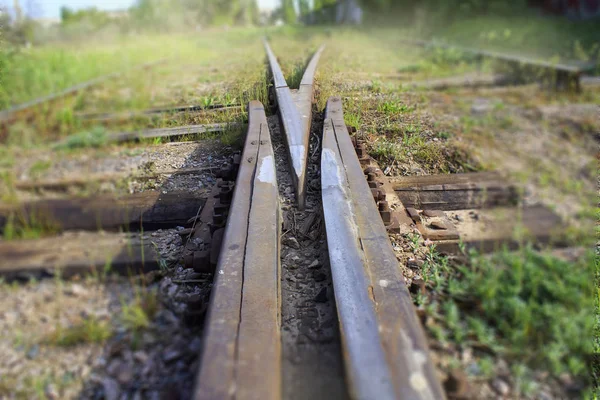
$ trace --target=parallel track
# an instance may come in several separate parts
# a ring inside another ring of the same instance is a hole
[[[0,110],[0,124],[9,123],[37,107],[77,93],[120,76],[125,72],[115,72],[110,74],[101,76],[75,85],[59,92],[40,97],[4,110]],[[144,69],[149,68],[167,61],[163,59],[156,61],[147,63],[133,67],[129,70]]]

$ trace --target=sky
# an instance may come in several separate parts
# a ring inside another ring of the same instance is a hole
[[[36,17],[49,18],[58,18],[61,6],[67,6],[73,9],[87,8],[93,6],[105,10],[115,10],[129,8],[136,0],[105,0],[101,1],[85,0],[22,0],[20,1],[22,8],[27,9],[28,5],[37,6]],[[258,0],[259,7],[269,9],[275,8],[279,0]],[[5,5],[12,6],[13,0],[1,0],[0,3]]]

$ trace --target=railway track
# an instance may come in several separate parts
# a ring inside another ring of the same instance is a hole
[[[310,61],[298,91],[293,91],[287,86],[273,52],[265,41],[274,82],[290,168],[282,174],[289,174],[296,190],[295,217],[302,217],[308,207],[313,212],[322,207],[328,252],[323,263],[329,266],[337,319],[327,347],[321,356],[312,349],[304,349],[313,356],[297,355],[289,346],[304,347],[311,332],[322,330],[321,311],[312,294],[328,288],[318,282],[326,279],[322,276],[313,280],[309,278],[294,288],[300,294],[292,295],[282,282],[289,266],[281,266],[280,228],[282,217],[279,206],[278,175],[269,127],[263,108],[257,101],[249,104],[249,125],[215,274],[216,278],[206,325],[205,344],[195,391],[195,399],[247,398],[255,399],[306,398],[307,393],[320,399],[331,396],[363,399],[441,399],[444,395],[429,357],[423,333],[388,238],[387,232],[344,123],[340,98],[330,98],[325,115],[321,149],[313,143],[312,150],[320,153],[320,199],[307,201],[307,170],[315,167],[309,157],[313,78],[322,47]],[[326,375],[332,381],[312,380],[310,370],[320,371],[319,362],[325,362],[323,355],[336,360],[338,376]],[[295,391],[281,385],[289,380]],[[309,264],[299,267],[309,273]],[[300,333],[288,333],[296,328]]]
[[[536,78],[544,76],[553,83],[555,89],[564,90],[573,90],[580,93],[582,89],[581,83],[582,79],[586,73],[592,73],[598,66],[597,54],[595,60],[587,61],[562,60],[553,62],[533,57],[508,53],[441,43],[437,43],[419,39],[411,39],[405,38],[403,42],[410,45],[419,46],[428,49],[441,49],[455,51],[466,55],[470,55],[480,61],[484,59],[493,59],[501,61],[514,66],[526,66],[544,72],[535,74]]]
[[[444,213],[466,208],[464,198],[468,196],[468,207],[506,206],[516,195],[495,177],[460,177],[454,182],[439,178],[391,182],[366,153],[365,145],[352,138],[344,122],[341,98],[330,98],[323,116],[313,110],[314,78],[323,47],[318,49],[308,63],[298,89],[289,88],[273,50],[264,41],[279,116],[267,117],[264,106],[255,100],[248,103],[248,125],[243,152],[233,157],[232,165],[219,171],[220,178],[189,231],[205,248],[190,250],[184,263],[198,272],[215,274],[194,391],[194,399],[344,399],[442,399],[446,397],[432,363],[424,333],[388,236],[389,232],[405,232],[415,225],[423,236],[451,252],[462,237]],[[19,264],[9,257],[0,263],[0,273],[19,277],[19,269],[34,270],[55,256],[51,250],[39,250],[40,255]],[[119,262],[121,273],[160,268],[154,260],[146,260],[143,242]],[[122,217],[113,217],[111,229],[140,222],[148,199],[138,199]],[[70,269],[75,273],[91,266],[83,245],[73,243],[74,253],[86,253],[72,262]],[[18,244],[0,243],[0,253],[27,259],[32,253]],[[190,133],[190,127],[157,130],[141,136],[152,137]],[[104,247],[118,255],[123,244],[107,238]],[[191,207],[169,217],[180,224]],[[546,231],[559,223],[543,212],[540,218],[553,223],[542,228]],[[114,141],[132,140],[133,133],[115,134]],[[105,201],[94,206],[108,215]],[[485,244],[492,246],[503,238],[493,237]],[[105,261],[104,253],[97,257],[97,268]],[[77,206],[86,212],[93,207],[85,203]],[[83,230],[81,221],[70,221],[71,225]],[[56,247],[56,241],[49,240],[45,247]],[[112,199],[120,205],[131,199]],[[53,210],[68,207],[58,203]],[[206,125],[195,128],[205,132]]]

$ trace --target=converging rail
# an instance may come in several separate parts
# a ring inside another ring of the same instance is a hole
[[[341,99],[334,97],[328,101],[324,124],[321,166],[322,196],[329,253],[341,331],[346,371],[354,397],[360,399],[443,399],[444,394],[430,359],[423,332],[413,307],[411,296],[405,284],[383,222],[380,216],[343,119]]]
[[[309,63],[303,75],[299,89],[290,89],[284,77],[275,55],[272,51],[266,39],[264,43],[273,77],[276,96],[290,159],[290,163],[293,171],[293,181],[296,189],[298,208],[304,210],[306,183],[306,172],[309,144],[312,111],[313,89],[314,77],[317,65],[324,47],[323,45],[316,51]]]
[[[280,214],[274,157],[266,118],[262,104],[253,100],[249,105],[249,127],[238,173],[231,207],[216,269],[216,282],[212,290],[210,311],[207,318],[204,350],[195,391],[195,399],[279,399],[281,391],[281,370],[279,262]]]

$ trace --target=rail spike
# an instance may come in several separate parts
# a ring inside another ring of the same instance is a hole
[[[319,59],[324,49],[324,44],[317,50],[307,65],[298,89],[290,89],[284,77],[276,57],[265,39],[264,44],[273,78],[276,97],[285,135],[294,184],[296,189],[298,209],[303,210],[305,206],[306,186],[306,172],[308,156],[311,123],[314,77]]]

